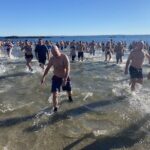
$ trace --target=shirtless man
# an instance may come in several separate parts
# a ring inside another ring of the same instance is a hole
[[[26,64],[30,71],[34,71],[33,70],[31,66],[31,62],[33,58],[32,49],[30,42],[26,40],[25,43],[24,47],[23,45],[21,49],[22,50],[24,50],[25,56]]]
[[[122,43],[120,42],[119,41],[115,47],[116,59],[117,65],[119,62],[119,60],[121,64],[122,62],[122,57],[124,54],[124,48]]]
[[[144,60],[145,56],[149,58],[150,60],[150,55],[143,50],[144,46],[144,44],[141,40],[140,42],[138,42],[135,44],[135,48],[131,52],[126,63],[125,72],[125,74],[128,74],[128,68],[129,66],[130,77],[131,92],[132,91],[136,90],[135,89],[136,82],[137,83],[143,84],[143,80],[142,67]],[[130,68],[129,65],[129,63],[130,64]]]
[[[12,52],[13,46],[12,42],[8,41],[5,46],[6,46],[7,54],[9,58],[11,58],[11,54]]]
[[[75,60],[76,54],[76,45],[74,39],[70,44],[70,57],[72,58],[72,62],[76,61]]]
[[[84,57],[84,47],[82,42],[80,41],[78,44],[77,48],[78,50],[78,61],[81,61],[79,60],[83,61]]]
[[[111,42],[107,42],[105,48],[105,61],[110,61],[111,57],[112,57],[111,50]],[[109,59],[108,57],[109,55]]]
[[[89,46],[90,46],[90,54],[94,56],[95,54],[95,47],[96,45],[94,41],[92,41]]]
[[[70,102],[74,101],[72,100],[71,87],[69,75],[70,71],[70,63],[68,57],[66,55],[61,53],[57,46],[52,46],[51,52],[53,56],[50,58],[49,63],[45,71],[41,81],[41,84],[43,84],[45,80],[45,77],[48,73],[49,69],[53,66],[54,70],[54,74],[52,78],[52,82],[51,91],[53,95],[53,102],[54,112],[57,112],[58,106],[58,92],[60,92],[60,90],[61,86],[63,90],[66,91],[67,91],[69,102]]]

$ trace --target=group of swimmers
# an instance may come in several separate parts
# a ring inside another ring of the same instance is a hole
[[[53,111],[57,113],[58,107],[58,92],[60,92],[61,88],[65,91],[67,91],[68,96],[68,100],[69,102],[73,102],[72,95],[72,90],[70,76],[70,64],[69,57],[65,54],[63,52],[64,49],[68,47],[70,48],[70,54],[72,61],[75,61],[76,53],[78,53],[78,59],[79,61],[83,61],[84,57],[84,52],[88,52],[92,55],[95,55],[95,50],[98,49],[103,51],[105,55],[105,61],[110,61],[111,57],[112,54],[116,54],[116,63],[122,62],[122,57],[124,53],[127,48],[127,44],[124,42],[120,42],[116,43],[111,40],[105,43],[97,43],[93,41],[89,43],[80,41],[78,42],[73,41],[71,42],[65,42],[61,41],[61,42],[55,44],[51,42],[47,41],[44,42],[41,38],[40,40],[39,38],[38,43],[33,43],[29,41],[22,42],[18,42],[17,44],[24,53],[25,55],[26,64],[30,71],[32,71],[33,70],[31,64],[31,62],[33,58],[33,52],[32,50],[34,45],[35,52],[35,56],[39,62],[40,67],[42,68],[44,72],[41,80],[41,84],[45,83],[45,78],[49,71],[52,66],[54,68],[52,80],[51,90],[53,97]],[[130,53],[127,60],[125,70],[125,74],[128,74],[128,70],[130,74],[130,81],[129,85],[131,86],[131,90],[134,91],[136,83],[140,83],[141,84],[143,83],[143,79],[142,66],[144,62],[144,58],[147,57],[150,61],[149,49],[148,45],[147,45],[142,41],[137,41],[139,42],[134,42],[130,44]],[[0,42],[0,47],[5,46],[6,46],[6,50],[9,52],[12,50],[13,44],[12,42],[6,42],[4,43]],[[48,61],[48,65],[46,67],[46,60]],[[148,77],[149,79],[150,75],[149,73]]]

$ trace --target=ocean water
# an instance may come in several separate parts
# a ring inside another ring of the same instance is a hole
[[[31,73],[26,69],[24,57],[20,50],[14,47],[12,55],[12,59],[8,59],[5,54],[1,55],[0,60],[0,132],[0,150],[82,150],[112,150],[150,150],[150,96],[149,91],[150,85],[150,81],[146,79],[146,75],[149,71],[150,66],[146,60],[145,62],[143,71],[145,76],[144,83],[142,87],[138,85],[136,92],[130,92],[129,85],[129,76],[124,76],[124,69],[126,60],[129,53],[126,51],[123,64],[116,65],[114,56],[110,63],[104,62],[104,54],[98,50],[96,52],[96,56],[90,56],[87,52],[85,55],[85,62],[79,62],[71,63],[71,77],[73,89],[73,103],[68,103],[66,93],[61,92],[59,96],[60,107],[58,114],[51,115],[52,106],[50,90],[52,73],[52,69],[48,74],[45,85],[41,87],[40,82],[43,72],[38,66],[38,62],[34,59],[32,65],[35,72]],[[64,53],[68,54],[67,48]]]

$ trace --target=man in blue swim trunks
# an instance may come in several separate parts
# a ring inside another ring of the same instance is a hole
[[[146,52],[144,50],[144,43],[141,41],[140,41],[136,43],[134,47],[133,51],[131,51],[131,52],[126,63],[125,72],[125,74],[128,74],[128,67],[129,67],[130,79],[131,91],[134,91],[135,89],[136,82],[137,83],[143,84],[143,80],[142,65],[143,65],[145,56],[149,59],[150,59],[150,55]],[[130,68],[129,65],[129,63],[130,64]]]
[[[54,112],[57,112],[58,106],[58,92],[60,92],[61,86],[64,91],[67,91],[69,102],[70,102],[74,101],[72,99],[71,87],[69,74],[70,72],[70,63],[68,58],[65,54],[61,53],[57,46],[52,46],[51,52],[53,56],[50,59],[47,67],[42,78],[41,83],[42,84],[43,84],[45,80],[45,76],[49,73],[48,72],[53,65],[54,70],[54,74],[52,78],[52,82],[51,91],[53,95],[53,102]]]

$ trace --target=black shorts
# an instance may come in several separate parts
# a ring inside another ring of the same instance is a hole
[[[25,59],[33,59],[33,55],[31,54],[29,55],[25,54]]]
[[[83,58],[84,57],[84,53],[82,52],[78,52],[78,58]]]
[[[116,53],[116,58],[117,60],[122,58],[123,54],[119,53],[117,55]]]
[[[10,51],[10,48],[7,48],[7,53],[11,52]]]
[[[138,69],[132,66],[130,66],[129,69],[131,79],[142,79],[143,77],[142,68]]]
[[[52,82],[51,91],[52,93],[55,92],[59,91],[60,93],[61,86],[63,91],[69,91],[67,92],[71,91],[71,82],[69,77],[68,76],[67,83],[65,86],[62,86],[63,80],[63,78],[58,77],[54,75],[52,78]]]
[[[72,46],[69,48],[75,50],[75,46]]]
[[[38,60],[40,64],[41,64],[45,65],[46,61],[46,58],[39,58],[39,60]]]
[[[107,50],[106,55],[110,55],[111,53],[112,52],[108,51]]]
[[[72,61],[74,61],[76,56],[77,55],[73,55],[72,57]]]

